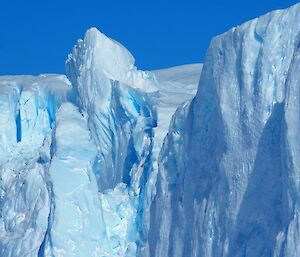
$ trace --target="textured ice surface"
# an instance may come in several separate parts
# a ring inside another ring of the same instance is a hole
[[[0,129],[1,133],[0,142],[0,256],[14,257],[19,256],[37,256],[48,226],[48,218],[50,210],[50,197],[48,189],[47,176],[47,169],[42,160],[41,156],[45,156],[44,150],[41,146],[54,125],[53,120],[57,109],[66,98],[67,93],[70,88],[70,84],[66,77],[61,75],[42,75],[38,77],[25,76],[9,77],[0,77]]]
[[[67,75],[71,82],[63,75],[19,76],[0,77],[0,89],[1,175],[0,256],[18,257],[27,256],[51,257],[82,256],[137,256],[147,245],[147,235],[150,221],[149,217],[151,198],[155,192],[155,182],[157,171],[157,158],[172,115],[178,106],[195,95],[201,69],[201,65],[191,65],[178,67],[163,71],[148,72],[140,71],[134,66],[134,60],[130,53],[120,44],[110,39],[95,29],[90,29],[74,48],[66,63]]]
[[[87,31],[83,39],[79,40],[66,61],[66,76],[52,74],[37,76],[0,76],[0,257],[58,257],[139,256],[164,257],[169,256],[242,257],[300,257],[300,221],[299,213],[300,167],[300,79],[300,4],[289,9],[270,13],[239,26],[213,39],[208,50],[204,66],[200,64],[185,65],[157,71],[141,71],[136,68],[134,59],[125,47],[93,28]]]
[[[149,92],[158,90],[153,81],[152,74],[144,71],[138,70],[135,64],[135,59],[127,49],[119,43],[109,38],[95,28],[92,28],[87,31],[83,40],[78,40],[77,44],[74,48],[67,61],[66,69],[72,82],[78,76],[80,81],[91,82],[86,80],[91,74],[96,74],[101,77],[104,77],[112,81],[118,81],[119,83],[128,85],[134,88],[137,88]],[[83,69],[76,74],[76,70],[82,65]],[[102,86],[104,92],[106,87]],[[105,93],[109,94],[109,90]]]
[[[87,119],[85,114],[78,111],[78,108],[70,103],[64,103],[60,108],[56,114],[56,126],[52,136],[51,162],[49,165],[49,179],[51,182],[51,212],[49,218],[48,232],[44,242],[45,248],[45,256],[100,256],[105,249],[106,245],[106,234],[100,200],[98,192],[96,178],[92,170],[92,166],[96,153],[96,147],[92,141],[87,125]]]
[[[47,74],[49,75],[41,75],[37,77],[27,76],[6,76],[0,77],[0,151],[0,161],[4,156],[8,156],[16,150],[15,148],[25,147],[28,144],[33,146],[27,150],[31,150],[41,145],[46,133],[52,130],[53,120],[55,117],[55,113],[61,102],[65,101],[68,91],[71,87],[70,83],[64,75]]]
[[[87,112],[89,128],[98,150],[97,156],[93,166],[105,206],[104,216],[109,238],[116,255],[124,256],[124,254],[135,256],[141,248],[146,247],[148,229],[150,220],[149,213],[152,196],[155,191],[154,187],[157,171],[157,158],[163,139],[167,132],[170,120],[178,105],[191,98],[195,95],[201,69],[200,65],[183,66],[164,71],[148,72],[138,71],[134,66],[134,60],[124,47],[108,38],[95,29],[91,29],[86,34],[83,40],[80,40],[69,57],[66,64],[67,74],[74,86],[71,100]],[[122,218],[116,208],[123,208],[129,214]],[[119,69],[115,68],[116,62]]]
[[[299,59],[300,4],[286,10],[273,12],[232,29],[226,33],[213,39],[209,48],[201,76],[198,92],[192,103],[177,111],[160,155],[156,198],[152,206],[149,244],[151,256],[226,256],[230,257],[239,256],[299,256],[299,138],[299,76],[300,72]]]
[[[83,41],[80,40],[73,50],[66,63],[67,74],[74,86],[74,102],[88,113],[88,120],[90,128],[98,149],[98,160],[95,164],[95,171],[97,174],[99,186],[101,190],[113,188],[120,182],[131,184],[131,175],[130,173],[132,168],[141,166],[151,151],[153,134],[152,129],[156,123],[156,117],[152,106],[145,93],[134,88],[135,78],[136,74],[144,74],[144,72],[140,72],[134,69],[134,59],[124,47],[108,38],[97,30],[93,28],[87,31]],[[145,84],[155,85],[155,80],[149,77],[140,79],[145,80]]]

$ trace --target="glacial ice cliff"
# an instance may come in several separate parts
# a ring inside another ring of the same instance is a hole
[[[159,157],[160,168],[157,183],[157,193],[151,209],[150,242],[150,256],[158,256],[255,257],[260,256],[293,257],[300,256],[299,219],[299,145],[299,131],[300,49],[300,4],[283,11],[276,11],[248,22],[213,39],[208,50],[202,72],[196,97],[189,103],[177,110]]]
[[[14,257],[25,256],[137,256],[146,245],[150,219],[149,215],[151,202],[155,189],[155,181],[158,170],[158,155],[172,115],[180,104],[192,98],[196,93],[201,66],[197,64],[177,67],[166,70],[149,72],[138,70],[134,65],[134,59],[126,48],[93,28],[88,30],[83,40],[79,40],[66,62],[66,71],[68,79],[63,75],[47,74],[36,77],[28,76],[6,76],[0,78],[1,133],[0,156],[1,177],[0,256]]]
[[[62,257],[135,256],[164,257],[169,256],[242,257],[300,257],[299,201],[300,153],[300,3],[286,10],[275,11],[236,27],[212,40],[204,64],[185,65],[157,71],[141,71],[136,68],[134,58],[125,47],[93,28],[87,31],[83,39],[78,41],[66,61],[66,75],[47,74],[38,76],[0,76],[0,257]]]

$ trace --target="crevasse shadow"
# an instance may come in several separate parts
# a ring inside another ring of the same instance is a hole
[[[248,185],[243,199],[237,219],[235,231],[230,244],[228,256],[232,256],[262,257],[273,256],[276,245],[277,237],[280,233],[285,233],[291,218],[291,211],[288,198],[289,190],[289,177],[287,165],[289,164],[289,150],[286,141],[287,128],[284,117],[284,103],[277,103],[274,107],[272,114],[268,120],[261,136],[255,161],[253,170],[248,181]],[[283,246],[280,251],[280,257],[283,250]]]

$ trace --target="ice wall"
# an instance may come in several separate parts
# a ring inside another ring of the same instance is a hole
[[[54,125],[53,121],[56,111],[62,103],[67,97],[67,93],[70,88],[70,84],[66,77],[61,75],[42,75],[37,77],[27,76],[18,76],[16,77],[8,76],[0,78],[0,129],[1,133],[0,144],[0,256],[12,257],[25,256],[37,256],[47,230],[51,202],[48,187],[47,168],[44,164],[45,155],[42,146]]]
[[[300,256],[299,239],[299,178],[300,174],[299,143],[300,115],[299,111],[300,37],[300,4],[286,10],[273,12],[243,24],[213,39],[208,50],[204,66],[196,64],[155,71],[141,71],[136,68],[134,59],[126,48],[94,28],[87,31],[83,39],[79,40],[66,61],[66,76],[52,74],[37,76],[0,76],[0,256],[16,257],[123,256],[148,256],[263,257],[296,257]]]
[[[163,71],[146,72],[138,70],[134,65],[134,59],[125,47],[93,28],[88,30],[83,40],[79,40],[66,62],[67,75],[71,82],[63,75],[19,76],[6,76],[0,78],[0,128],[1,208],[0,247],[2,256],[23,257],[32,256],[46,257],[55,256],[135,256],[143,254],[148,248],[148,232],[150,221],[150,205],[155,192],[155,184],[158,167],[158,155],[169,125],[172,115],[180,104],[195,96],[201,65],[190,65],[173,68]]]
[[[120,182],[131,184],[131,177],[135,176],[135,172],[130,169],[136,169],[144,163],[151,151],[152,129],[155,125],[156,121],[156,117],[151,105],[145,93],[136,89],[136,87],[149,84],[155,85],[153,79],[144,72],[138,71],[134,66],[134,60],[130,53],[123,46],[108,38],[96,29],[93,28],[88,30],[83,40],[79,40],[77,45],[75,46],[66,63],[66,67],[67,73],[74,87],[74,101],[84,110],[88,113],[89,121],[89,126],[98,148],[98,160],[94,169],[97,174],[99,186],[101,191],[115,187]]]
[[[233,29],[213,39],[208,50],[199,85],[197,95],[190,105],[178,111],[174,119],[160,155],[157,195],[152,206],[150,236],[150,256],[231,256],[298,256],[299,252],[298,200],[299,144],[297,137],[299,114],[299,22],[300,5],[296,5],[286,10],[273,12],[253,20]]]
[[[109,240],[113,243],[116,255],[124,256],[125,253],[131,256],[138,254],[142,248],[147,247],[147,236],[150,219],[149,214],[152,197],[155,192],[155,185],[157,170],[157,157],[164,137],[168,131],[168,127],[172,114],[180,104],[194,96],[201,69],[201,65],[193,65],[180,67],[164,71],[149,72],[139,71],[134,65],[134,59],[126,48],[107,37],[96,29],[88,30],[83,40],[79,40],[66,62],[66,69],[73,86],[72,96],[71,100],[88,114],[88,126],[98,149],[98,153],[92,169],[96,175],[104,206],[104,218],[109,236]],[[121,213],[117,208],[122,208],[127,215]],[[184,93],[184,86],[191,91]],[[123,199],[123,204],[119,199]]]
[[[51,183],[51,214],[50,212],[47,232],[42,251],[44,250],[46,256],[99,256],[108,254],[110,251],[107,239],[100,199],[95,175],[92,170],[92,165],[96,155],[96,147],[91,139],[89,131],[87,127],[87,118],[85,114],[78,111],[78,108],[70,103],[64,103],[60,108],[56,114],[56,124],[51,145],[51,161],[49,165],[49,180]]]

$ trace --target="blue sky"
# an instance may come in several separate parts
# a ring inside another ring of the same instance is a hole
[[[120,42],[128,48],[135,57],[137,66],[141,69],[155,69],[189,63],[202,62],[207,48],[212,37],[224,32],[233,26],[275,9],[285,8],[298,2],[289,0],[229,0],[225,1],[217,0],[150,0],[85,0],[81,1],[73,0],[1,0],[0,5],[0,74],[36,74],[49,72],[54,73],[64,73],[64,61],[78,38],[82,37],[87,28],[95,26],[104,33]]]

